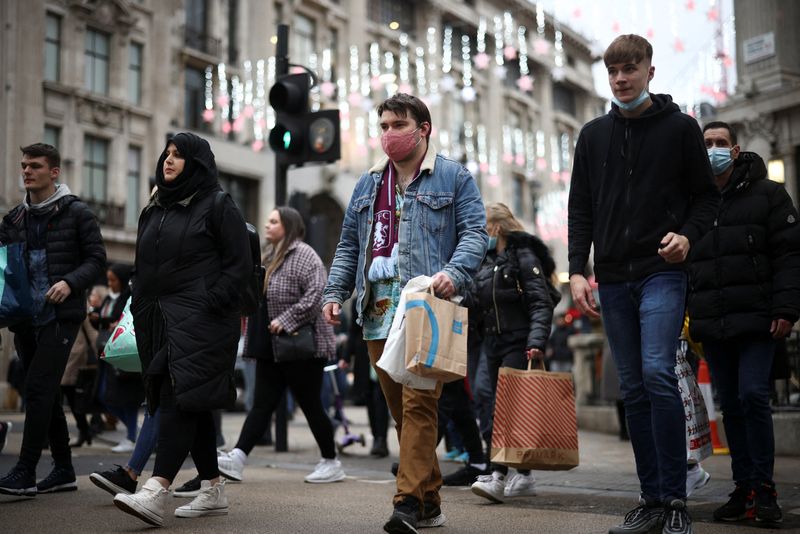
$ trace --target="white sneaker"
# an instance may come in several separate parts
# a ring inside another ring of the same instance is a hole
[[[111,453],[129,453],[133,451],[135,447],[135,443],[131,441],[126,438],[120,442],[115,446],[111,448]]]
[[[312,483],[328,483],[337,482],[343,480],[346,476],[342,468],[341,463],[338,459],[325,459],[323,458],[316,466],[314,471],[305,477],[305,482]]]
[[[686,497],[688,498],[696,490],[701,488],[707,484],[711,477],[709,473],[703,469],[700,464],[695,464],[695,466],[687,471],[686,490]]]
[[[243,479],[243,471],[245,464],[246,456],[242,453],[237,453],[235,448],[234,450],[227,453],[220,454],[217,459],[219,472],[226,478],[234,482],[241,482]]]
[[[536,495],[535,484],[535,478],[532,472],[527,475],[516,473],[508,482],[505,486],[504,491],[504,496],[508,497],[531,496]]]
[[[228,512],[228,501],[224,492],[225,481],[224,479],[213,485],[212,486],[210,481],[205,480],[201,481],[201,488],[198,494],[191,502],[176,509],[174,515],[181,518],[187,518],[198,517],[208,515],[212,516],[221,515],[226,515]]]
[[[113,502],[119,509],[140,519],[151,525],[158,526],[162,526],[163,522],[164,510],[167,498],[168,492],[156,479],[150,478],[137,493],[129,495],[120,493],[115,496]]]
[[[478,476],[477,481],[472,484],[471,488],[472,492],[495,503],[504,503],[505,475],[495,470],[491,475],[482,475]]]

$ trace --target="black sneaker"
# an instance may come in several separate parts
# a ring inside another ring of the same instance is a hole
[[[423,502],[423,510],[421,515],[417,524],[417,529],[425,528],[429,528],[443,526],[446,521],[446,517],[442,512],[440,506],[429,502]]]
[[[770,483],[760,483],[755,490],[755,521],[761,523],[781,523],[783,518],[781,509],[777,501],[777,495],[774,484]]]
[[[412,497],[406,497],[403,501],[395,505],[392,515],[383,528],[385,532],[392,534],[417,534],[418,517],[420,512],[418,500]]]
[[[37,487],[35,479],[35,472],[19,465],[17,465],[7,474],[0,480],[0,494],[19,496],[35,496],[37,493]]]
[[[201,480],[199,475],[194,478],[188,481],[173,491],[173,496],[181,498],[191,498],[195,497],[199,494],[201,486]]]
[[[638,506],[626,514],[622,523],[609,529],[608,534],[645,534],[655,527],[661,525],[663,521],[664,509],[662,503],[647,503],[644,498],[640,498]]]
[[[8,435],[13,425],[10,421],[5,422],[0,422],[0,453],[4,449],[7,444]]]
[[[678,499],[674,499],[665,505],[664,510],[664,521],[662,529],[662,534],[693,534],[692,522],[687,510],[685,501]]]
[[[75,473],[72,466],[66,467],[55,465],[49,474],[43,479],[37,483],[37,493],[51,493],[71,491],[77,490],[77,483]]]
[[[120,493],[125,494],[132,494],[136,492],[137,485],[137,481],[133,480],[122,466],[116,465],[117,468],[101,472],[92,472],[89,476],[90,481],[100,488],[115,496]]]
[[[482,475],[491,474],[486,470],[481,470],[471,465],[467,465],[462,468],[442,478],[444,486],[470,486],[476,481],[478,476]]]
[[[729,496],[730,498],[727,503],[713,511],[713,516],[716,521],[738,521],[755,517],[755,497],[753,489],[744,484],[737,484],[733,492]]]

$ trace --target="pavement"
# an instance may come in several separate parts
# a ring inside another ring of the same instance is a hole
[[[394,479],[389,470],[398,450],[396,440],[390,431],[390,457],[379,459],[369,457],[369,436],[366,445],[352,444],[340,456],[348,477],[344,482],[332,484],[307,484],[302,481],[319,459],[319,452],[301,413],[289,425],[289,452],[276,453],[272,447],[256,447],[250,457],[243,483],[225,485],[230,507],[228,516],[193,519],[166,518],[164,527],[175,532],[299,533],[379,533],[391,512]],[[581,466],[567,472],[536,472],[538,496],[511,499],[497,506],[471,493],[468,488],[442,488],[442,509],[448,519],[440,533],[604,533],[635,505],[638,489],[630,444],[611,435],[584,431],[579,434]],[[0,495],[0,533],[50,533],[139,532],[150,529],[144,523],[115,509],[108,494],[96,488],[87,478],[92,471],[108,469],[115,464],[124,464],[129,455],[110,453],[109,448],[123,437],[122,431],[106,432],[90,445],[73,450],[79,491],[18,499]],[[712,456],[702,464],[712,477],[708,485],[694,493],[689,503],[696,533],[737,534],[772,532],[800,532],[800,457],[776,457],[775,478],[785,518],[780,530],[757,528],[754,523],[721,524],[712,522],[713,509],[726,501],[731,488],[728,456]],[[5,473],[14,465],[21,441],[23,414],[0,412],[0,419],[15,423],[7,445],[0,455],[0,473]],[[230,447],[236,442],[245,414],[230,412],[223,416],[223,432]],[[369,434],[365,408],[348,406],[344,409],[351,421],[350,432]],[[195,475],[189,459],[175,481],[178,486]],[[38,468],[39,479],[51,469],[47,450]],[[444,474],[458,469],[458,464],[441,462]],[[170,505],[176,507],[187,501],[170,497]],[[337,430],[337,440],[342,438],[343,430]]]

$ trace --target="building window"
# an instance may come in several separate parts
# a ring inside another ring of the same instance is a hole
[[[576,116],[576,109],[575,92],[563,84],[557,83],[553,83],[553,100],[554,108],[558,111],[560,111],[572,116]]]
[[[295,14],[293,21],[293,26],[290,33],[290,53],[292,57],[303,58],[309,58],[312,54],[316,54],[316,26],[314,21],[308,17],[300,14]]]
[[[143,45],[136,43],[130,43],[129,49],[128,84],[128,95],[130,103],[141,104],[142,92],[143,55]]]
[[[59,127],[49,125],[45,125],[44,131],[43,142],[52,146],[58,149],[60,144],[60,139],[61,131]]]
[[[61,37],[61,18],[56,15],[48,13],[46,17],[45,54],[45,60],[44,79],[47,81],[59,81],[60,77],[60,59]]]
[[[408,0],[369,0],[368,7],[368,19],[382,25],[390,25],[391,29],[405,32],[411,35],[414,33],[415,25],[415,3]]]
[[[524,188],[524,177],[515,173],[511,179],[513,206],[513,212],[516,217],[521,220],[525,219],[523,194]]]
[[[229,0],[228,9],[228,64],[237,64],[239,52],[237,47],[238,37],[238,21],[239,5],[238,0]]]
[[[140,209],[140,196],[141,156],[141,148],[134,146],[129,146],[128,151],[127,173],[126,182],[125,227],[133,228],[137,226]]]
[[[205,75],[204,71],[187,66],[185,73],[185,90],[184,117],[185,127],[192,129],[203,129],[205,124],[202,118],[202,112],[204,108],[204,99]]]
[[[208,0],[186,0],[186,9],[185,44],[189,47],[211,55],[217,55],[219,42],[209,36],[207,31],[208,9]]]
[[[85,52],[85,88],[93,92],[104,94],[108,94],[108,84],[110,40],[107,34],[94,30],[88,29],[86,33]]]
[[[256,222],[258,217],[258,181],[239,176],[223,172],[219,172],[219,182],[222,188],[230,194],[235,203],[242,212],[246,220],[252,222]]]
[[[108,175],[108,159],[109,143],[107,140],[91,136],[86,136],[84,140],[84,151],[83,174],[84,179],[82,196],[83,198],[98,201],[105,201],[106,197],[106,187]]]

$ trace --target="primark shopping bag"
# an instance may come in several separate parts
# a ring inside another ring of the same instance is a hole
[[[699,463],[713,454],[713,448],[709,418],[703,395],[700,389],[691,365],[687,360],[688,344],[686,340],[681,339],[678,349],[675,370],[678,380],[679,391],[685,411],[687,450],[688,459]]]
[[[409,293],[405,306],[405,354],[406,368],[414,374],[444,382],[448,382],[464,378],[467,373],[467,349],[468,309],[451,301],[434,297],[432,285],[427,292]]]
[[[34,313],[34,305],[25,258],[25,243],[19,242],[0,246],[0,329],[32,318]]]
[[[493,423],[491,461],[519,469],[550,470],[569,470],[579,465],[579,455],[576,413],[573,388],[573,381],[571,373],[546,372],[542,362],[542,370],[531,370],[530,360],[528,370],[523,370],[501,367],[499,371]]]
[[[122,371],[133,372],[141,372],[141,362],[139,358],[136,342],[135,333],[132,314],[130,310],[131,298],[129,297],[119,322],[113,332],[107,343],[103,352],[103,357],[107,363]]]

